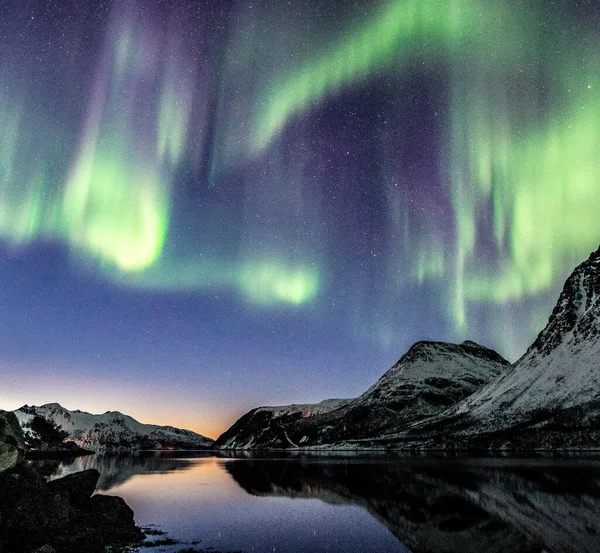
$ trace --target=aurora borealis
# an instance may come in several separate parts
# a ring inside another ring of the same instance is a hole
[[[261,404],[304,402],[360,394],[417,340],[477,340],[513,360],[520,356],[544,323],[570,270],[600,244],[600,6],[586,1],[433,0],[250,2],[131,0],[111,2],[9,0],[0,7],[0,314],[0,373],[7,383],[0,397],[7,408],[48,400],[87,410],[118,409],[151,422],[180,424],[214,436],[247,408]]]

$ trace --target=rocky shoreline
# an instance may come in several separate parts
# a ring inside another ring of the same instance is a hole
[[[123,548],[140,544],[144,537],[143,532],[135,526],[134,513],[121,497],[94,494],[100,474],[95,468],[47,482],[41,473],[25,462],[26,450],[21,429],[14,414],[0,411],[0,553],[103,553],[108,547]]]

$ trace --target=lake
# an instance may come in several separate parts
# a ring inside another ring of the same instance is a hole
[[[184,550],[229,552],[300,553],[438,552],[443,553],[597,553],[600,549],[600,456],[541,457],[465,457],[335,454],[322,455],[278,454],[229,455],[215,452],[145,452],[123,455],[95,455],[52,466],[53,478],[80,470],[97,467],[101,474],[97,492],[122,496],[134,510],[137,524],[158,533],[148,537],[154,541],[177,540],[176,544],[155,546],[147,551],[176,552]]]

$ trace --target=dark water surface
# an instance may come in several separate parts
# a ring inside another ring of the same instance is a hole
[[[85,457],[58,467],[57,476],[92,467],[101,471],[98,492],[122,496],[135,511],[136,523],[142,526],[154,525],[180,543],[156,547],[151,550],[174,552],[188,548],[269,553],[367,553],[371,552],[492,553],[600,553],[600,456],[513,458],[445,458],[430,456],[288,455],[227,456],[214,453],[169,452]]]

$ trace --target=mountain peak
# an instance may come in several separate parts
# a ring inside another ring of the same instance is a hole
[[[471,340],[465,340],[460,344],[461,346],[478,347],[483,347],[478,344],[478,343]]]
[[[591,253],[588,259],[588,262],[600,262],[600,247],[599,245],[598,249]]]
[[[417,342],[411,346],[408,350],[400,359],[398,363],[411,360],[430,356],[445,351],[449,348],[457,348],[456,344],[452,344],[444,342],[423,340]]]
[[[467,340],[459,344],[436,341],[420,341],[415,343],[400,359],[394,367],[399,367],[404,365],[409,362],[420,360],[426,360],[431,361],[439,356],[444,357],[448,355],[461,355],[465,353],[479,358],[483,360],[488,360],[506,366],[511,364],[495,351],[470,340]]]
[[[580,340],[592,335],[600,335],[600,306],[598,302],[600,295],[600,248],[591,253],[587,260],[577,266],[565,282],[563,289],[549,319],[547,324],[527,351],[522,359],[534,356],[546,356],[562,342],[572,337]]]
[[[64,410],[64,409],[59,403],[53,402],[51,403],[43,404],[40,408],[50,409],[57,410]]]

